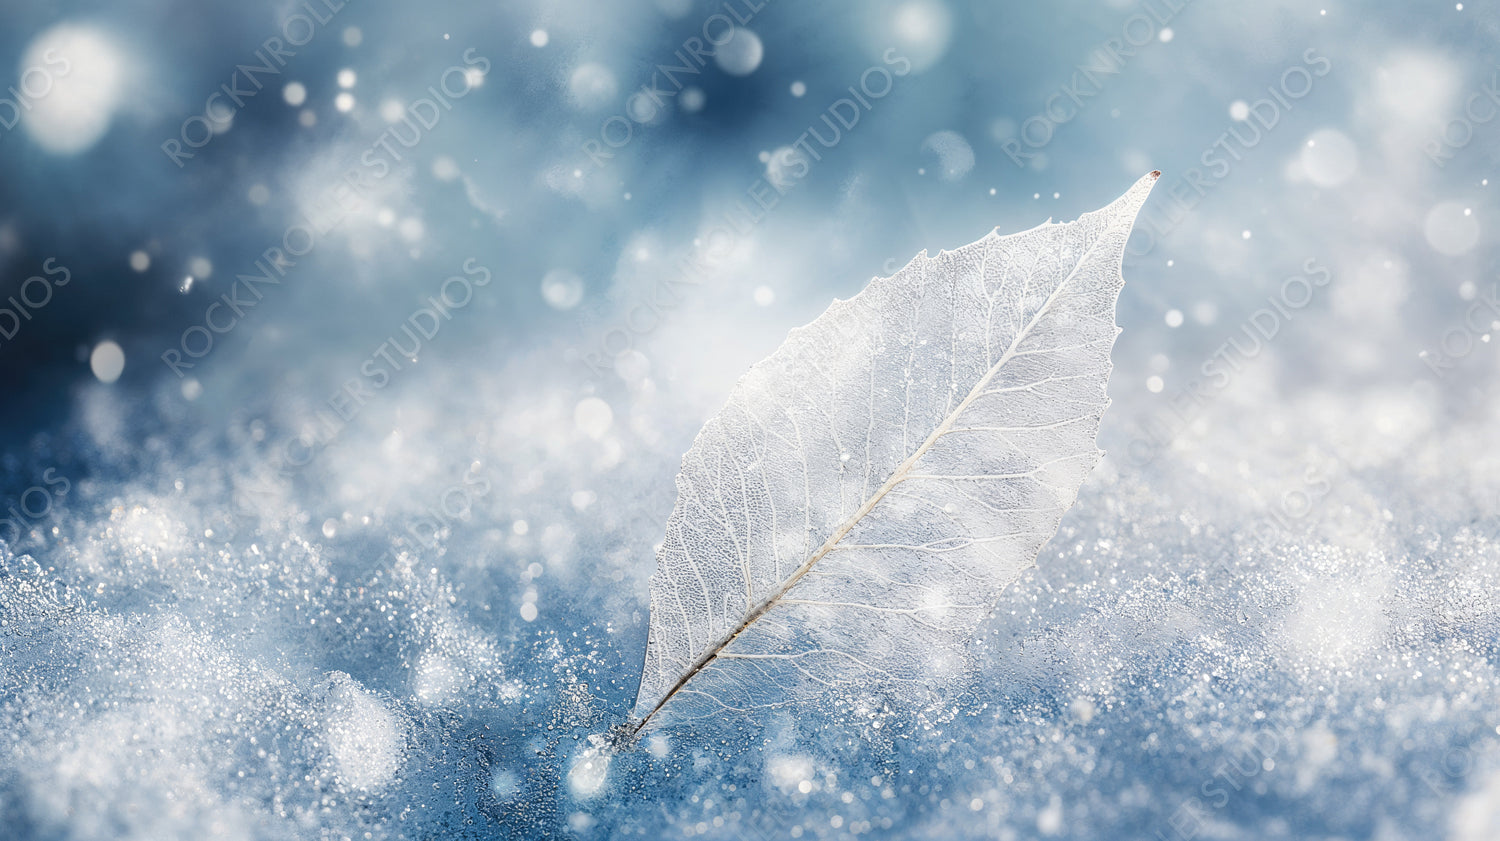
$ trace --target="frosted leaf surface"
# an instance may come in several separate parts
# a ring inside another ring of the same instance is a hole
[[[771,704],[847,684],[917,695],[963,670],[963,646],[1005,589],[1032,565],[1101,454],[1095,444],[1106,396],[1124,249],[1135,218],[1157,178],[1152,172],[1109,206],[1073,221],[1002,237],[993,233],[972,244],[928,258],[925,252],[890,278],[878,278],[853,299],[837,302],[739,380],[723,410],[707,422],[683,460],[676,502],[652,579],[650,630],[644,670],[633,714],[638,727],[664,713],[694,716]]]

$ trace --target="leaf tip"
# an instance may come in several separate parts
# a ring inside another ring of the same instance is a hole
[[[1142,177],[1123,194],[1102,211],[1115,215],[1117,219],[1122,217],[1133,225],[1137,215],[1152,191],[1161,173],[1160,170],[1153,170]]]

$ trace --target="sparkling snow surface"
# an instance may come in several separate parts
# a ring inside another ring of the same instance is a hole
[[[649,2],[348,3],[327,18],[232,116],[204,104],[301,6],[130,2],[1,11],[0,86],[41,86],[49,49],[86,53],[0,140],[0,298],[49,299],[0,331],[0,837],[23,839],[831,838],[1490,839],[1500,837],[1500,376],[1494,49],[1500,18],[1483,4],[1130,3],[1005,4],[960,0]],[[1009,589],[973,644],[968,690],[943,709],[916,712],[861,692],[686,728],[662,727],[617,756],[592,745],[630,709],[644,657],[648,588],[681,454],[744,370],[824,309],[914,256],[1098,208],[1151,168],[1164,171],[1127,256],[1101,462],[1033,569]],[[731,46],[660,89],[660,104],[641,87],[692,38]],[[297,248],[304,218],[330,223],[278,281],[246,289],[269,248]],[[1125,46],[1115,73],[1079,73],[1110,40]],[[183,136],[206,141],[178,166],[160,147]],[[368,176],[353,196],[332,191],[352,166]],[[205,312],[228,294],[254,305]]]

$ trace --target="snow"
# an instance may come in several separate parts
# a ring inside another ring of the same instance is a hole
[[[335,673],[327,698],[326,728],[323,734],[338,783],[348,788],[367,791],[378,788],[391,780],[400,764],[403,743],[402,727],[379,699],[356,685],[346,674]],[[424,695],[423,689],[431,690],[429,685],[418,689],[419,698]],[[422,674],[423,679],[431,679],[431,674]]]
[[[834,838],[1492,838],[1500,836],[1500,514],[1493,177],[1497,121],[1482,122],[1499,19],[1482,7],[1242,5],[1230,13],[1192,3],[1152,38],[1021,166],[1002,147],[1138,9],[1122,1],[1069,9],[938,0],[764,6],[749,23],[764,51],[748,76],[729,75],[710,57],[627,143],[596,162],[583,150],[723,4],[535,2],[424,10],[346,8],[179,171],[159,150],[278,26],[255,4],[201,9],[188,38],[180,8],[131,0],[76,15],[6,10],[5,87],[17,86],[27,53],[60,33],[94,48],[25,116],[0,110],[0,542],[0,835],[19,839]],[[634,697],[645,650],[649,584],[683,452],[744,371],[827,306],[912,258],[1095,208],[1152,167],[1166,173],[1148,211],[1178,220],[1128,258],[1101,462],[1033,569],[1007,591],[969,650],[964,691],[922,707],[868,692],[663,728],[617,754],[591,741],[621,722]],[[293,224],[321,211],[342,177],[431,85],[472,86],[469,46],[494,67],[399,159],[361,190],[348,215],[180,376],[159,360]],[[1183,178],[1252,109],[1311,45],[1333,68],[1199,196]],[[792,157],[804,132],[892,47],[913,65],[820,160]],[[471,256],[495,273],[411,360],[377,353]],[[74,279],[16,325],[2,312],[52,256]],[[1288,285],[1311,259],[1329,275],[1302,306]],[[708,262],[695,244],[734,229],[733,252]],[[339,394],[353,380],[368,391],[353,414]],[[379,389],[361,370],[371,359],[392,377]]]

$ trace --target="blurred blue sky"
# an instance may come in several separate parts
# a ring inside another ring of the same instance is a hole
[[[1345,231],[1346,205],[1286,169],[1285,158],[1320,127],[1355,138],[1353,169],[1379,196],[1364,211],[1476,199],[1490,143],[1475,142],[1440,169],[1421,150],[1486,80],[1481,50],[1491,37],[1483,10],[1405,3],[1350,10],[1293,4],[1227,5],[1162,1],[1137,7],[1128,3],[996,4],[891,3],[755,4],[730,10],[750,19],[763,56],[749,75],[729,75],[713,63],[686,79],[697,92],[665,99],[648,125],[629,119],[633,96],[693,38],[722,31],[723,8],[685,3],[446,5],[422,11],[360,3],[317,5],[326,25],[293,4],[55,4],[10,10],[3,47],[11,65],[54,26],[103,58],[79,61],[80,107],[100,124],[96,139],[71,154],[52,153],[23,120],[3,134],[6,287],[13,290],[50,255],[72,267],[79,281],[5,346],[5,379],[44,404],[88,373],[77,350],[112,336],[127,349],[127,379],[161,375],[160,353],[271,244],[388,128],[381,109],[410,103],[471,48],[493,66],[484,83],[421,138],[368,203],[389,213],[368,212],[333,231],[277,296],[219,344],[234,349],[298,323],[317,323],[320,340],[348,342],[384,303],[395,314],[455,255],[484,257],[506,276],[485,328],[527,343],[535,333],[586,349],[617,308],[642,294],[710,223],[767,172],[761,155],[795,143],[890,48],[925,65],[895,86],[755,230],[754,253],[797,254],[795,262],[757,265],[795,321],[919,249],[958,245],[994,225],[1013,230],[1098,205],[1147,168],[1163,168],[1169,187],[1235,126],[1229,105],[1261,99],[1310,50],[1332,70],[1238,161],[1180,227],[1142,260],[1122,318],[1146,317],[1192,294],[1232,308],[1258,291],[1246,277],[1292,245],[1291,232]],[[163,143],[205,136],[205,99],[223,86],[252,90],[258,77],[267,85],[237,106],[218,103],[233,119],[178,168]],[[586,290],[579,308],[558,314],[535,291],[552,269],[576,275]],[[753,310],[749,277],[718,278],[726,302]],[[1252,228],[1289,228],[1287,239],[1219,243]],[[265,59],[266,39],[308,37],[312,40]],[[349,111],[335,106],[343,69],[354,71]],[[269,62],[276,72],[236,78],[236,66]],[[197,258],[214,270],[181,292]],[[300,109],[282,95],[292,82],[307,92]],[[151,258],[144,272],[129,266],[136,250]],[[964,161],[948,172],[937,148]],[[1113,67],[1118,73],[1079,74],[1078,67]],[[1026,129],[1020,157],[1004,151]],[[588,143],[614,156],[600,166]]]
[[[761,801],[788,833],[890,837],[1412,837],[1492,838],[1500,813],[1493,692],[1497,641],[1495,301],[1496,11],[1492,3],[885,0],[522,0],[506,3],[59,1],[0,9],[0,499],[27,509],[0,530],[0,619],[52,629],[54,642],[17,642],[0,666],[0,707],[31,723],[0,749],[0,814],[27,837],[315,837],[317,826],[378,837],[606,835],[739,837]],[[896,714],[881,733],[845,715],[767,718],[724,742],[687,733],[625,760],[599,798],[564,782],[577,740],[624,715],[640,665],[648,581],[679,455],[740,373],[828,305],[914,256],[1099,208],[1152,168],[1164,173],[1132,241],[1100,468],[1058,536],[978,645],[975,693],[941,722]],[[1265,776],[1221,804],[1201,786],[1271,715],[1279,731]],[[99,777],[80,770],[75,734],[98,742]],[[1191,797],[1210,802],[1190,833],[1180,811]],[[204,683],[179,682],[182,662],[206,662]],[[457,487],[467,515],[440,510]]]

